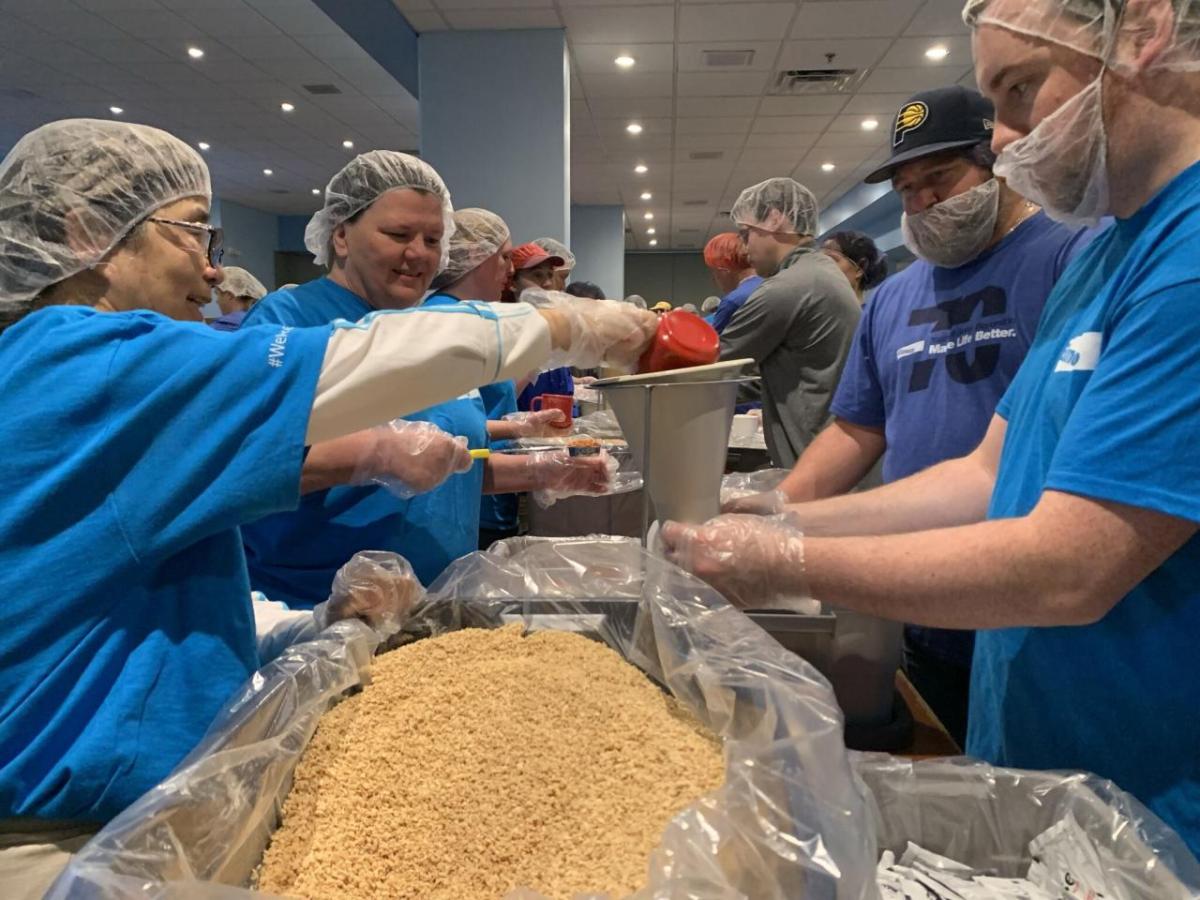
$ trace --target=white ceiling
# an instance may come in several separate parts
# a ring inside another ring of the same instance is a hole
[[[888,156],[890,118],[911,93],[960,82],[973,85],[969,38],[961,20],[962,0],[679,0],[393,0],[417,31],[472,28],[566,27],[572,59],[572,198],[575,203],[624,204],[631,224],[630,248],[648,249],[647,226],[655,226],[659,249],[700,247],[711,235],[731,228],[725,212],[742,188],[768,177],[789,175],[812,188],[825,207],[860,182],[864,174]],[[806,96],[772,96],[767,93],[781,70],[826,67],[829,52],[836,67],[869,70],[853,93]],[[754,50],[753,63],[737,70],[705,68],[701,57],[704,50]],[[925,50],[940,42],[951,52],[941,63],[926,59]],[[612,61],[624,53],[637,59],[636,67],[622,72]],[[860,124],[868,115],[880,118],[876,132],[864,132]],[[629,136],[624,127],[634,119],[644,126],[640,136]],[[719,160],[693,161],[691,153],[719,152]],[[641,177],[633,172],[636,163],[645,163],[650,171]],[[648,204],[638,198],[645,189],[654,195]],[[829,161],[837,167],[831,174],[820,168]],[[648,209],[655,217],[651,224],[642,217]]]
[[[161,126],[194,144],[205,141],[216,194],[270,212],[309,213],[320,204],[310,189],[323,186],[354,152],[379,147],[416,149],[417,104],[411,95],[310,0],[0,0],[0,153],[28,131],[49,120],[72,116],[111,117],[110,104],[124,108],[121,118]],[[342,94],[315,97],[303,89],[304,84],[334,84]],[[205,50],[204,58],[192,61],[185,52],[190,44]],[[296,110],[288,115],[279,110],[281,101],[294,102]],[[341,146],[347,138],[355,143],[353,152]]]
[[[963,0],[589,0],[393,0],[416,30],[566,27],[571,54],[572,200],[577,203],[624,204],[633,228],[629,246],[647,249],[646,226],[655,225],[660,249],[699,247],[712,234],[731,227],[722,215],[743,187],[771,176],[790,175],[811,187],[825,206],[846,192],[887,155],[890,117],[911,92],[958,82],[972,84],[969,42],[959,16]],[[310,189],[322,186],[353,152],[374,147],[413,149],[419,145],[417,105],[413,97],[310,0],[0,0],[0,151],[43,121],[68,116],[108,116],[110,104],[125,108],[123,118],[160,125],[192,142],[206,141],[217,194],[271,212],[308,213],[318,204]],[[869,70],[855,93],[794,97],[767,94],[779,70],[825,66],[827,53],[835,53],[834,66]],[[754,50],[753,63],[741,69],[710,69],[701,62],[703,50]],[[302,84],[335,84],[341,95],[311,96]],[[923,52],[937,42],[951,51],[941,64],[928,61]],[[612,61],[623,53],[638,60],[633,70],[619,70]],[[878,116],[881,127],[871,134],[860,128],[865,116]],[[185,56],[189,43],[205,49],[202,61]],[[633,119],[645,127],[636,138],[624,130]],[[295,113],[283,114],[278,105],[285,100],[296,103]],[[693,160],[696,152],[720,154],[717,159]],[[644,177],[633,173],[638,162],[651,169]],[[648,204],[638,198],[644,189],[655,195]],[[837,165],[833,174],[820,171],[826,161]],[[349,137],[357,146],[350,152],[340,145]]]

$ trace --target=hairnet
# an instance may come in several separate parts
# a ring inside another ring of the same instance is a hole
[[[454,231],[453,210],[450,193],[434,168],[418,158],[397,151],[375,150],[357,156],[333,176],[326,188],[324,207],[313,216],[305,229],[305,245],[313,255],[318,266],[330,263],[330,244],[333,233],[337,227],[368,207],[384,194],[393,190],[408,189],[426,192],[441,199],[444,225],[441,268],[446,266],[450,239]]]
[[[703,253],[705,264],[711,269],[739,272],[751,267],[745,246],[736,233],[722,233],[712,238],[705,247]]]
[[[217,289],[231,293],[234,297],[256,301],[265,296],[268,291],[264,285],[252,274],[244,268],[232,266],[223,267],[224,277]]]
[[[704,300],[701,306],[701,311],[707,314],[715,311],[720,306],[720,298],[715,296],[710,296]]]
[[[972,28],[986,24],[995,25],[1036,38],[1056,43],[1101,60],[1115,68],[1123,67],[1123,52],[1116,39],[1123,26],[1133,30],[1131,23],[1122,21],[1129,16],[1130,3],[1111,0],[966,0],[962,18]],[[1200,0],[1167,0],[1174,9],[1175,18],[1172,42],[1153,67],[1187,70],[1200,68]]]
[[[576,265],[576,258],[566,245],[559,241],[552,238],[545,237],[538,238],[530,242],[540,247],[552,256],[558,256],[564,260],[564,268],[569,271],[573,270]]]
[[[91,119],[67,119],[43,125],[21,138],[0,164],[0,306],[10,315],[26,307],[43,289],[96,265],[144,218],[162,206],[193,195],[212,199],[208,168],[195,150],[165,131],[143,125]]]
[[[730,217],[738,226],[752,226],[769,232],[805,235],[815,235],[818,229],[819,209],[817,199],[807,188],[790,178],[772,178],[743,190],[731,210]]]
[[[464,277],[501,249],[510,238],[509,228],[499,216],[488,210],[477,208],[466,208],[453,212],[455,230],[448,243],[447,260],[441,271],[433,281],[431,287],[436,290],[450,285]]]

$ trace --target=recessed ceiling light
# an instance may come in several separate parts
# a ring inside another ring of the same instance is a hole
[[[627,132],[632,135],[637,135],[641,134],[643,130],[643,126],[636,122],[631,122],[626,127]]]
[[[641,201],[648,201],[652,199],[652,193],[648,191],[644,191],[640,196]]]
[[[201,151],[206,151],[210,149],[210,144],[201,140],[197,145]]]
[[[656,234],[656,229],[653,227],[649,227],[646,231],[647,236],[648,235],[652,235]]]
[[[110,112],[114,115],[122,115],[124,111],[123,107],[115,106],[110,106]]]
[[[637,164],[634,169],[635,173],[640,174],[644,174],[648,172],[648,167],[644,164]]]
[[[649,246],[653,247],[657,246],[658,242],[657,239],[651,239],[649,242]]]
[[[294,111],[295,107],[292,103],[285,101],[280,103],[280,108],[282,112],[287,113]]]
[[[944,45],[939,44],[933,46],[926,50],[925,56],[932,61],[940,61],[945,59],[949,54],[949,49]]]
[[[318,188],[313,188],[310,192],[314,195],[320,195],[322,191]]]
[[[821,168],[823,172],[832,172],[836,169],[836,165],[830,162],[825,162],[827,163],[822,164]]]
[[[189,46],[187,49],[188,56],[193,59],[200,59],[204,57],[205,53],[203,49],[193,46]]]
[[[342,142],[342,146],[346,149],[353,149],[355,143],[351,140],[347,139]]]
[[[643,218],[648,221],[653,220],[654,216],[653,212],[648,211],[644,213]]]
[[[269,168],[264,168],[262,171],[265,176],[272,176],[273,174],[273,170]]]
[[[863,119],[861,125],[862,129],[868,131],[873,131],[877,129],[879,125],[878,120],[873,118]]]
[[[622,55],[615,58],[614,62],[618,67],[626,69],[633,67],[637,61],[632,56],[626,55]]]

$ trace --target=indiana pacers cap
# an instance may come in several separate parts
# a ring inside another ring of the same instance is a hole
[[[900,165],[949,150],[964,148],[991,141],[994,128],[994,106],[977,91],[960,85],[918,93],[901,107],[894,119],[891,136],[892,157],[864,179],[871,184],[889,180]]]

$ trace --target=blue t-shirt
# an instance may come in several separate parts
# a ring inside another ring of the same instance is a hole
[[[919,260],[881,285],[866,305],[831,410],[834,415],[860,426],[884,429],[886,442],[882,476],[885,482],[897,481],[940,462],[972,453],[985,435],[999,401],[1018,370],[1033,339],[1046,298],[1071,260],[1093,236],[1092,232],[1071,230],[1038,212],[978,259],[956,269],[940,268]],[[966,668],[971,663],[973,632],[908,626],[907,640],[941,660]]]
[[[247,314],[247,311],[238,310],[221,316],[210,323],[213,328],[220,331],[235,331],[239,329]]]
[[[1082,254],[1052,293],[1028,358],[997,410],[1009,423],[988,517],[995,519],[1029,515],[1046,489],[1126,504],[1200,523],[1200,456],[1195,451],[1200,431],[1200,171],[1199,163],[1175,179],[1131,219],[1119,222]],[[1093,771],[1132,792],[1180,833],[1193,851],[1200,851],[1200,669],[1193,665],[1200,628],[1200,537],[1193,537],[1095,624],[1080,627],[1018,628],[979,632],[973,671],[968,751],[997,764],[1036,768],[1076,768]]]
[[[563,367],[541,373],[537,378],[522,391],[518,398],[518,410],[523,411],[530,411],[533,399],[544,394],[555,394],[569,396],[574,396],[574,385],[572,376],[569,368]]]
[[[519,503],[517,494],[484,495],[481,500],[480,524],[482,528],[497,531],[515,531],[518,527]],[[518,412],[515,385],[512,381],[505,381],[479,388],[486,411],[488,420],[502,420],[505,415]],[[493,450],[502,449],[510,445],[510,441],[495,441],[490,444]]]
[[[242,528],[253,588],[294,608],[310,608],[327,598],[334,574],[357,552],[368,549],[393,551],[407,558],[426,585],[454,558],[477,548],[478,508],[483,466],[477,462],[467,474],[452,476],[441,488],[423,497],[402,500],[382,486],[342,487],[305,494],[295,512],[269,516]],[[297,287],[272,292],[256,304],[247,315],[246,326],[266,321],[299,325],[326,323],[339,319],[355,322],[373,311],[362,298],[326,277]],[[448,432],[467,436],[472,449],[488,446],[481,401],[470,396],[411,415],[406,419],[431,421]],[[475,497],[468,525],[446,504],[439,513],[430,503],[435,494],[441,504],[464,503],[469,496]],[[475,531],[468,548],[464,549],[469,528]]]
[[[749,298],[763,281],[764,279],[756,274],[747,278],[721,299],[717,309],[712,316],[711,323],[719,335],[728,324],[734,314]]]
[[[330,329],[247,328],[225,335],[199,323],[179,323],[152,312],[107,313],[71,306],[36,311],[0,335],[0,418],[6,435],[0,477],[0,625],[0,818],[21,816],[106,822],[162,779],[195,745],[233,692],[257,669],[254,624],[239,525],[298,503],[305,432]]]

